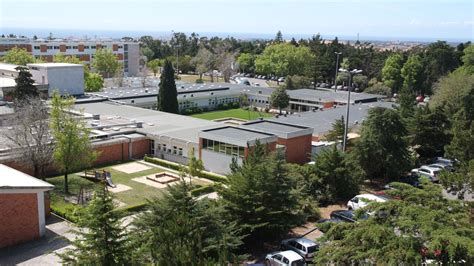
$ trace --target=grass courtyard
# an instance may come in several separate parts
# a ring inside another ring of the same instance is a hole
[[[112,180],[115,185],[124,185],[130,187],[131,189],[115,193],[112,193],[115,199],[121,202],[122,206],[118,207],[121,208],[134,206],[146,203],[148,199],[158,198],[163,195],[166,188],[159,188],[151,186],[132,180],[134,178],[153,175],[165,171],[165,169],[155,166],[142,164],[138,162],[133,162],[133,163],[142,165],[143,170],[131,173],[123,172],[113,168],[129,164],[129,163],[117,164],[95,169],[99,171],[105,170],[110,172]],[[70,202],[65,199],[66,196],[76,196],[79,194],[81,187],[86,191],[92,191],[99,183],[92,181],[80,176],[78,173],[68,175],[69,195],[64,194],[64,175],[48,178],[47,181],[55,186],[55,188],[51,193],[51,209],[65,211],[74,209],[76,205]],[[194,180],[193,183],[197,185],[206,185],[210,183],[200,180]]]
[[[238,109],[233,109],[218,111],[214,111],[196,114],[190,115],[193,117],[209,120],[213,120],[218,119],[231,117],[232,118],[236,118],[246,120],[254,120],[260,117],[271,117],[272,115],[264,112],[260,112],[248,110],[245,110],[241,108],[236,108]]]

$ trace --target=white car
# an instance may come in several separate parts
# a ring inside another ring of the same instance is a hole
[[[270,266],[305,266],[306,264],[304,259],[297,253],[293,251],[289,250],[285,251],[283,251],[271,253],[266,255],[265,260],[265,265]]]
[[[291,250],[296,252],[301,256],[307,261],[312,261],[314,257],[314,253],[318,251],[319,247],[320,246],[316,243],[306,238],[302,237],[303,238],[294,238],[283,240],[281,243],[281,250]]]
[[[438,163],[433,163],[435,164],[431,164],[427,166],[433,168],[438,168],[448,171],[453,171],[453,167],[451,165]]]
[[[356,210],[360,208],[362,208],[366,206],[371,202],[384,202],[388,201],[388,199],[383,197],[371,194],[362,194],[356,196],[350,200],[348,201],[347,205],[348,209],[352,210]]]
[[[426,166],[427,165],[424,165],[419,168],[413,169],[410,171],[417,174],[420,176],[424,176],[428,178],[433,182],[438,182],[439,180],[438,176],[441,171],[443,170],[442,168]]]

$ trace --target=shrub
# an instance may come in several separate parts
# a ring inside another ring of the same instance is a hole
[[[148,206],[148,203],[143,203],[139,204],[128,206],[121,208],[116,209],[113,211],[122,212],[123,212],[123,214],[129,215],[129,214],[145,210]]]
[[[77,214],[78,210],[75,208],[65,207],[67,208],[61,209],[63,208],[58,208],[53,205],[51,207],[51,212],[65,219],[74,223],[77,223],[79,219],[79,217]]]
[[[197,79],[196,79],[195,83],[201,84],[204,83],[204,80],[200,78],[199,78]]]

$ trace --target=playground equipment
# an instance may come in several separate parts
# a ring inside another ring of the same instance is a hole
[[[116,186],[112,181],[111,174],[109,171],[101,170],[102,171],[92,170],[85,170],[83,175],[82,176],[88,179],[90,179],[94,181],[100,181],[105,182],[106,185],[110,187],[115,188]]]

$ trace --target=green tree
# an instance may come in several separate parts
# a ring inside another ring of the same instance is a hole
[[[238,56],[237,61],[237,63],[239,67],[240,71],[248,73],[253,72],[254,72],[255,68],[254,66],[255,62],[255,56],[249,53],[242,53]]]
[[[463,50],[464,54],[462,57],[463,66],[459,69],[461,69],[467,72],[467,73],[474,74],[474,45],[472,44],[471,44]]]
[[[357,141],[354,148],[351,153],[364,171],[366,175],[369,179],[378,178],[386,178],[395,179],[405,174],[411,167],[411,158],[405,138],[407,131],[404,124],[401,119],[399,114],[395,110],[377,107],[369,110],[368,117],[362,126],[361,136]]]
[[[298,198],[296,193],[295,178],[289,175],[288,169],[285,165],[283,155],[278,153],[269,155],[263,145],[257,143],[250,154],[241,165],[233,164],[231,168],[233,172],[228,175],[228,183],[219,190],[219,194],[223,205],[231,220],[238,224],[243,233],[247,237],[243,240],[247,243],[261,243],[265,237],[275,237],[286,231],[293,226],[301,222],[303,215],[301,211]]]
[[[13,98],[15,103],[25,102],[24,101],[29,98],[35,98],[39,97],[39,92],[36,86],[33,85],[34,81],[30,72],[29,71],[28,67],[23,66],[19,66],[14,69],[18,71],[18,75],[15,79],[16,84],[14,89],[11,94]]]
[[[121,65],[117,58],[115,54],[113,54],[112,50],[104,48],[100,48],[102,49],[97,49],[97,50],[92,61],[92,67],[97,71],[102,74],[103,77],[108,78],[112,77],[117,74],[117,72],[121,69]]]
[[[68,97],[63,99],[56,90],[51,98],[50,126],[55,142],[55,148],[53,154],[54,161],[59,169],[64,172],[64,189],[65,193],[69,193],[68,186],[68,174],[90,165],[97,157],[98,153],[92,150],[90,142],[90,129],[82,118],[77,119],[73,113],[74,98]]]
[[[280,76],[295,75],[306,75],[310,69],[310,64],[315,58],[308,47],[296,47],[288,43],[280,43],[278,44],[274,44],[267,46],[262,54],[257,56],[255,60],[256,73],[273,74]]]
[[[146,61],[149,62],[153,60],[154,52],[149,47],[145,46],[140,49],[141,54],[146,57]]]
[[[71,231],[77,236],[72,242],[72,247],[65,252],[58,254],[65,264],[84,265],[122,265],[127,264],[130,260],[130,248],[127,233],[121,224],[121,217],[118,211],[113,211],[116,207],[110,194],[104,184],[100,184],[94,192],[92,199],[89,204],[81,213],[78,225],[80,229]]]
[[[450,140],[449,132],[450,128],[449,122],[441,107],[437,108],[432,111],[427,107],[422,108],[417,108],[413,118],[408,125],[410,145],[414,147],[416,152],[423,158],[432,158],[436,156],[444,156],[444,146],[448,144]]]
[[[386,59],[386,60],[382,70],[382,79],[385,85],[391,88],[393,93],[394,92],[398,92],[401,87],[402,83],[401,70],[403,63],[403,58],[401,54],[396,53],[391,55]]]
[[[312,185],[315,187],[319,187],[318,192],[313,195],[318,195],[316,198],[320,203],[325,204],[332,203],[338,200],[351,198],[359,192],[359,184],[362,180],[362,176],[347,155],[337,149],[336,145],[333,145],[333,147],[322,151],[318,156],[314,158],[315,164],[312,166],[308,166],[317,178],[318,176],[317,183]]]
[[[53,62],[58,63],[64,63],[79,64],[83,64],[83,62],[78,58],[76,56],[66,55],[62,53],[58,53],[54,55],[53,56]]]
[[[281,114],[282,109],[283,109],[289,106],[289,102],[290,98],[285,89],[281,87],[274,89],[270,97],[270,102],[271,106],[272,106],[279,109],[279,113]]]
[[[241,236],[235,224],[227,222],[223,209],[214,202],[206,199],[199,201],[192,197],[190,192],[192,188],[190,184],[183,180],[177,184],[170,186],[167,192],[161,197],[150,202],[148,211],[141,214],[135,222],[135,228],[133,232],[135,249],[134,256],[134,262],[141,264],[172,265],[199,265],[237,263],[238,258],[235,254],[236,249],[241,245]]]
[[[285,84],[280,86],[285,88],[287,90],[293,90],[298,89],[309,88],[311,85],[311,78],[310,78],[303,76],[294,75],[292,76],[287,76],[285,80]]]
[[[448,200],[442,197],[440,187],[427,182],[423,184],[423,189],[418,189],[406,184],[394,183],[395,189],[386,193],[398,199],[382,203],[373,203],[366,207],[365,211],[373,213],[368,219],[359,221],[355,223],[328,223],[322,226],[326,231],[321,241],[320,249],[316,254],[315,263],[319,265],[331,264],[342,265],[366,264],[379,265],[418,265],[427,260],[433,260],[437,264],[449,265],[461,263],[471,265],[474,261],[474,229],[472,225],[472,216],[470,212],[470,207],[456,200]],[[362,214],[362,210],[357,212],[358,216]]]
[[[283,36],[280,30],[279,30],[276,35],[274,41],[276,43],[282,43],[284,42],[283,37]]]
[[[454,47],[450,45],[444,41],[438,41],[428,45],[424,52],[423,60],[424,72],[423,74],[424,78],[424,88],[426,92],[430,92],[433,84],[438,81],[438,79],[447,74],[453,70],[458,66],[460,62],[455,53]]]
[[[391,88],[385,85],[381,82],[376,82],[376,83],[364,90],[365,93],[376,94],[384,95],[389,97],[392,96],[391,89]]]
[[[102,90],[102,89],[104,86],[104,80],[100,74],[96,73],[87,73],[84,82],[85,80],[85,91],[90,92],[96,92]]]
[[[162,66],[163,65],[163,61],[159,59],[153,59],[147,63],[147,67],[152,70],[153,73],[156,78],[156,75]]]
[[[332,129],[326,134],[325,138],[330,141],[340,141],[343,139],[345,127],[345,123],[344,116],[341,116],[341,118],[336,120],[335,121],[332,125]]]
[[[418,55],[410,55],[407,60],[403,66],[401,70],[401,75],[403,79],[403,87],[408,89],[413,92],[417,91],[417,89],[420,89],[422,80],[421,81],[422,70],[423,72],[423,67],[420,56]]]
[[[442,171],[439,177],[440,182],[445,189],[450,193],[456,193],[458,198],[464,200],[467,193],[472,193],[474,190],[474,160],[470,160],[468,163],[462,164],[457,168],[455,172]]]
[[[166,60],[164,64],[164,67],[161,75],[159,87],[158,102],[158,110],[166,112],[174,113],[178,113],[179,111],[178,103],[177,98],[177,91],[174,76],[174,70],[170,61]]]
[[[16,47],[13,47],[13,48],[6,52],[4,56],[1,59],[3,62],[11,64],[20,65],[26,66],[26,64],[31,63],[35,63],[36,59],[25,49]]]
[[[442,105],[447,115],[450,119],[459,111],[462,109],[463,103],[463,99],[473,90],[474,86],[474,76],[462,71],[454,72],[440,79],[439,82],[434,85],[434,93],[430,101],[430,108],[436,108]]]
[[[215,63],[215,57],[210,50],[203,46],[201,46],[198,51],[197,55],[192,59],[191,63],[195,65],[196,70],[199,74],[201,80],[202,79],[202,75],[207,72],[214,69],[213,68]],[[211,82],[213,82],[213,76],[210,77],[212,78]]]
[[[410,118],[414,115],[416,102],[415,96],[412,90],[407,87],[403,87],[400,91],[398,95],[397,101],[399,104],[398,108],[397,108],[400,114],[401,118],[406,120]]]
[[[355,75],[352,80],[356,87],[362,91],[366,89],[368,85],[368,80],[367,76],[358,74],[359,75]]]

